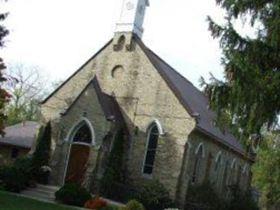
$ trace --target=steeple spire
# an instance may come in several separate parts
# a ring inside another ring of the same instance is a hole
[[[149,0],[123,0],[121,12],[119,20],[117,21],[115,33],[122,32],[131,32],[138,35],[139,38],[141,38],[143,33],[143,29],[142,25],[143,25],[146,8],[149,4]]]

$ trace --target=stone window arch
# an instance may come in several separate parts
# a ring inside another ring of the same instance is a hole
[[[232,185],[236,184],[237,174],[237,163],[235,158],[234,158],[231,164],[231,166],[230,171],[231,169],[230,178],[230,183],[228,184]]]
[[[86,168],[86,164],[88,160],[90,152],[90,147],[94,145],[95,145],[95,135],[93,127],[91,123],[87,118],[83,117],[75,124],[74,124],[68,133],[67,138],[66,136],[66,141],[70,143],[67,154],[66,155],[66,162],[64,172],[63,181],[65,184],[65,181],[72,179],[70,175],[71,175],[73,171],[77,171],[77,175],[80,169],[76,169],[75,167],[83,166],[82,173],[80,174],[84,175]],[[82,158],[83,162],[78,164],[73,163],[77,161],[71,161],[77,158],[75,156],[78,152],[76,151],[82,151],[82,156],[77,156]],[[83,176],[79,177],[79,181],[81,181]],[[68,173],[67,175],[68,171],[70,171],[69,174]],[[68,167],[71,166],[70,168]]]
[[[222,179],[222,184],[221,188],[222,186],[222,191],[227,192],[227,187],[229,183],[228,184],[229,180],[229,176],[230,162],[231,161],[227,160],[225,162],[223,174]]]
[[[94,145],[95,145],[95,136],[93,127],[91,123],[87,118],[83,117],[82,119],[71,128],[66,140],[70,143],[73,144]]]
[[[242,173],[242,174],[247,175],[249,175],[249,167],[247,163],[243,166]]]
[[[195,156],[194,167],[192,177],[192,183],[197,183],[199,179],[200,174],[202,166],[201,167],[202,161],[202,160],[205,156],[205,152],[203,143],[200,143],[197,148],[195,152]]]
[[[146,149],[143,167],[143,174],[148,175],[152,175],[154,167],[154,163],[156,155],[156,151],[157,149],[159,136],[161,135],[162,131],[162,127],[158,125],[160,125],[157,121],[153,121],[149,126],[147,130],[147,138]]]
[[[124,48],[124,44],[125,46],[126,39],[125,35],[121,35],[118,39],[116,44],[114,46],[114,50],[117,51],[122,51]]]
[[[221,170],[222,166],[222,155],[221,150],[216,156],[214,169],[215,177],[215,183],[217,183],[220,177]]]
[[[247,163],[243,166],[242,173],[242,180],[243,180],[242,182],[243,186],[246,186],[246,188],[249,182],[248,179],[249,181],[250,173],[250,167],[248,163]]]
[[[149,130],[152,125],[156,125],[158,129],[159,133],[159,135],[163,136],[164,135],[167,133],[165,132],[163,127],[159,120],[157,119],[155,119],[151,122],[150,122],[146,130],[146,133],[149,133]]]

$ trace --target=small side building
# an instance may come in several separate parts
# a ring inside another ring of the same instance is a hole
[[[30,152],[31,148],[35,142],[36,139],[36,135],[40,125],[36,122],[31,121],[27,121],[11,126],[5,128],[5,135],[4,137],[0,137],[0,166],[3,165],[10,164],[14,162],[14,160],[27,154]]]

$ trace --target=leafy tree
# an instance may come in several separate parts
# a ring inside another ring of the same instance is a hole
[[[270,133],[265,136],[265,140],[262,145],[258,153],[257,160],[253,168],[253,183],[261,190],[262,196],[261,201],[264,206],[269,209],[274,206],[280,206],[280,164],[279,166],[280,160],[280,133]]]
[[[220,39],[220,45],[223,51],[222,63],[224,67],[224,72],[225,80],[221,81],[212,76],[210,83],[206,83],[202,78],[202,84],[206,93],[210,99],[210,104],[213,109],[217,111],[218,115],[217,121],[229,117],[231,126],[239,127],[238,132],[245,140],[252,134],[260,134],[263,128],[274,129],[278,122],[278,117],[280,110],[280,93],[279,89],[280,85],[280,0],[216,0],[217,4],[226,11],[226,23],[223,25],[216,24],[209,16],[209,28],[213,37]],[[244,20],[251,24],[251,29],[256,31],[256,37],[243,36],[236,30],[235,23],[239,20]]]
[[[7,80],[3,73],[3,72],[6,68],[6,67],[2,58],[0,56],[0,135],[4,135],[4,124],[6,117],[5,112],[4,114],[5,107],[9,100],[10,96],[8,92],[7,92],[5,88],[3,88],[3,83]],[[9,33],[7,29],[3,26],[1,22],[7,17],[7,14],[1,14],[0,12],[0,48],[4,46],[4,37]]]
[[[9,75],[9,79],[5,86],[7,90],[11,93],[11,99],[9,104],[7,105],[6,110],[7,117],[6,124],[11,125],[18,123],[22,121],[37,121],[40,116],[40,103],[50,92],[61,84],[61,81],[48,82],[45,76],[41,72],[39,68],[35,66],[30,66],[20,63],[14,63],[9,65],[8,64],[7,72]]]
[[[10,79],[6,86],[11,94],[11,100],[9,104],[6,109],[7,117],[7,124],[12,125],[20,122],[26,120],[36,121],[39,117],[39,103],[47,93],[46,80],[42,75],[37,67],[32,66],[28,66],[19,63],[19,64],[8,65],[8,72]]]

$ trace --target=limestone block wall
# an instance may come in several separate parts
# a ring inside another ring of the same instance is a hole
[[[55,151],[53,155],[52,162],[53,171],[52,173],[54,182],[59,185],[63,184],[65,174],[67,166],[68,157],[70,149],[71,143],[69,138],[69,134],[74,127],[82,120],[87,119],[91,124],[94,130],[94,141],[95,141],[91,147],[89,159],[85,179],[85,185],[89,186],[93,172],[95,168],[97,156],[104,137],[108,132],[110,128],[110,123],[107,121],[97,97],[93,85],[90,85],[84,93],[80,97],[68,112],[66,115],[62,116],[57,126],[59,127],[60,132],[55,137],[56,147]]]
[[[163,183],[170,191],[172,197],[174,198],[177,189],[178,179],[182,164],[184,149],[188,134],[194,129],[195,122],[186,111],[142,51],[139,46],[135,45],[134,51],[128,51],[124,48],[119,51],[114,51],[114,47],[111,43],[97,56],[92,60],[79,72],[60,89],[47,103],[43,105],[42,111],[45,119],[57,119],[59,112],[67,107],[70,103],[78,94],[85,85],[95,74],[97,75],[102,89],[107,93],[115,96],[120,106],[131,135],[131,142],[129,154],[130,159],[128,165],[129,177],[133,183],[157,179]],[[66,115],[57,123],[60,127],[54,136],[62,136],[58,138],[54,137],[59,152],[54,152],[54,164],[57,166],[56,175],[58,182],[61,183],[63,179],[62,175],[67,161],[65,154],[69,152],[69,145],[64,142],[59,142],[59,139],[64,139],[65,133],[71,127],[71,123],[80,117],[82,108],[76,105],[77,109]],[[142,168],[145,155],[145,151],[147,140],[147,128],[154,119],[158,119],[166,131],[166,135],[160,138],[155,163],[154,172],[152,177],[145,177],[142,173]],[[137,127],[139,131],[137,135],[134,132]]]
[[[170,194],[174,199],[177,189],[178,179],[181,169],[184,151],[184,147],[189,134],[193,129],[195,125],[195,121],[187,112],[154,67],[150,62],[140,47],[136,44],[133,51],[128,51],[124,48],[118,51],[108,50],[108,60],[96,65],[98,70],[97,75],[102,88],[106,93],[114,95],[120,106],[131,136],[131,141],[128,166],[129,178],[132,183],[144,182],[152,179],[156,179],[163,183],[170,192]],[[147,139],[147,129],[151,123],[156,119],[159,121],[166,132],[166,135],[160,137],[155,160],[153,174],[149,177],[145,176],[142,172],[146,149]],[[127,36],[127,45],[131,42]]]
[[[68,108],[68,107],[76,98],[85,87],[88,83],[88,82],[94,78],[97,69],[96,64],[105,61],[104,56],[106,56],[107,52],[109,48],[105,47],[111,43],[110,41],[104,48],[84,64],[78,71],[74,73],[60,89],[56,92],[41,106],[42,120],[46,122],[46,121],[53,120],[59,117],[61,112]]]
[[[241,156],[226,148],[219,145],[212,139],[204,135],[197,132],[193,132],[190,136],[190,141],[189,141],[192,146],[190,150],[190,160],[187,169],[187,174],[191,177],[193,173],[194,165],[195,160],[196,156],[195,152],[197,151],[199,145],[202,143],[204,148],[204,156],[202,159],[198,176],[197,184],[202,183],[205,179],[211,182],[218,192],[222,195],[225,193],[224,189],[222,188],[226,165],[228,163],[228,170],[226,184],[235,184],[238,182],[241,189],[246,190],[248,186],[243,184],[248,182],[249,178],[250,166],[250,162]],[[217,171],[215,168],[219,155],[221,155],[221,163]],[[211,161],[208,160],[211,159]]]
[[[4,165],[8,165],[13,163],[16,160],[11,158],[12,149],[15,148],[17,148],[19,152],[18,154],[18,158],[22,157],[27,154],[30,150],[31,149],[27,149],[19,147],[7,145],[4,145],[0,144],[0,166]]]

